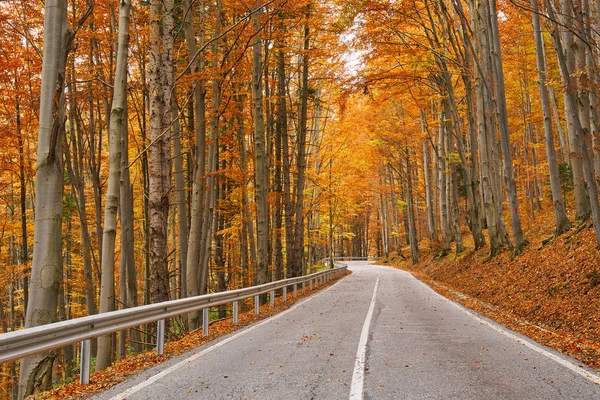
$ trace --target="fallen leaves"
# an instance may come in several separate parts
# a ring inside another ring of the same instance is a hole
[[[296,299],[289,295],[285,304],[280,297],[275,300],[275,307],[271,308],[269,304],[261,305],[259,316],[254,314],[253,307],[246,312],[240,313],[238,325],[233,325],[231,318],[221,320],[211,324],[208,338],[202,335],[201,330],[195,331],[177,340],[165,343],[165,356],[157,356],[154,350],[126,357],[105,370],[93,373],[90,378],[90,385],[84,385],[74,382],[36,395],[33,399],[55,400],[88,398],[93,394],[107,389],[125,381],[128,377],[154,366],[170,358],[192,349],[206,344],[222,336],[288,309],[299,299],[306,297],[335,283],[338,280],[332,280],[310,291],[307,285],[305,293],[299,288]],[[201,382],[205,389],[210,388],[207,382]],[[319,335],[316,340],[321,340]],[[251,361],[249,365],[255,365]],[[270,375],[275,374],[271,371]]]
[[[488,247],[475,251],[467,250],[457,258],[450,256],[438,260],[434,260],[434,249],[430,248],[429,253],[421,257],[421,261],[416,267],[404,262],[398,263],[404,268],[410,269],[413,274],[441,294],[483,314],[520,333],[530,337],[539,342],[576,358],[600,370],[600,284],[595,285],[593,272],[599,270],[600,254],[597,249],[593,229],[575,229],[555,239],[552,243],[542,247],[535,245],[552,234],[553,226],[553,214],[550,209],[537,215],[536,223],[526,229],[526,237],[533,245],[529,246],[522,255],[512,259],[508,251],[502,253],[490,260]],[[472,238],[465,235],[465,244],[472,247]]]

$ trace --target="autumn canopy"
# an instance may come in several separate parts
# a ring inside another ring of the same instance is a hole
[[[425,248],[440,258],[484,248],[491,259],[503,252],[519,257],[534,240],[525,233],[541,215],[552,215],[552,236],[542,238],[544,246],[573,227],[591,224],[600,245],[600,215],[598,189],[600,182],[600,2],[580,0],[409,0],[354,1],[105,0],[0,1],[0,287],[0,320],[3,332],[139,305],[243,287],[305,274],[330,256],[396,256],[417,264]],[[15,398],[41,391],[73,375],[76,346],[2,366],[0,385]],[[96,371],[105,369],[116,360],[152,346],[154,328],[149,326],[99,338],[93,344]],[[174,318],[167,328],[173,337],[200,327],[201,313]]]

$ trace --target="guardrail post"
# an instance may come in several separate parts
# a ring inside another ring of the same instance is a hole
[[[302,291],[303,295],[305,292],[306,284],[305,280],[303,283],[302,281]]]
[[[255,315],[259,315],[259,311],[260,303],[259,295],[255,295],[254,298],[254,304],[255,308],[254,311]]]
[[[203,336],[208,336],[209,334],[209,308],[204,308],[203,311]]]
[[[313,281],[314,280],[310,279],[309,284],[310,284],[309,288],[312,292],[313,286]]]
[[[270,293],[270,307],[273,308],[274,306],[275,295],[275,291],[273,289]]]
[[[287,287],[284,287],[283,290],[283,302],[286,302],[287,298]]]
[[[293,297],[296,298],[297,298],[297,284],[294,284],[293,287]]]
[[[90,372],[91,350],[91,341],[88,339],[81,341],[80,369],[80,384],[90,384]]]
[[[232,316],[233,321],[232,321],[234,326],[238,324],[238,302],[237,300],[233,302],[233,318]]]
[[[164,349],[165,327],[165,320],[163,319],[157,321],[157,355],[162,356],[164,353]]]

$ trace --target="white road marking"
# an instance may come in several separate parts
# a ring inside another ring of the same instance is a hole
[[[369,330],[374,309],[379,280],[379,274],[378,272],[371,301],[363,327],[359,341],[355,364],[352,379],[349,400],[363,400],[363,391],[365,370],[366,352],[366,348],[369,334]]]
[[[516,335],[500,324],[491,322],[478,316],[474,312],[460,304],[441,295],[428,285],[418,279],[411,274],[410,274],[413,278],[432,291],[443,299],[451,304],[464,313],[468,315],[483,325],[489,327],[526,347],[552,360],[575,373],[596,384],[600,385],[600,376],[578,365],[576,365],[564,358],[548,351],[543,348],[536,342],[525,339]]]
[[[153,384],[167,375],[176,371],[177,370],[209,353],[218,348],[270,322],[283,316],[297,308],[318,297],[330,290],[339,282],[339,280],[333,285],[319,293],[316,294],[280,313],[266,319],[227,338],[177,363],[157,374],[152,376],[146,380],[110,398],[110,400],[122,400],[131,395]]]

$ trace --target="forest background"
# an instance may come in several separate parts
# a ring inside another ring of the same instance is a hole
[[[246,2],[232,1],[29,0],[0,2],[0,142],[0,320],[3,332],[122,308],[247,286],[304,274],[326,256],[371,256],[408,258],[415,265],[424,254],[451,260],[480,250],[491,260],[500,254],[515,257],[584,231],[593,231],[584,253],[586,295],[597,304],[600,275],[594,264],[600,239],[600,213],[597,188],[600,181],[600,114],[599,109],[600,1],[568,0],[519,0],[287,1]],[[70,347],[2,366],[1,387],[6,397],[18,398],[72,378],[77,348]],[[152,345],[152,326],[99,338],[93,345],[96,371]],[[171,321],[168,332],[175,337],[200,326],[200,315],[193,314]],[[547,228],[528,234],[540,224]]]

